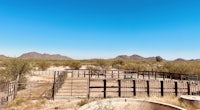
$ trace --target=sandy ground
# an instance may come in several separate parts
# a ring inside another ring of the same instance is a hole
[[[7,108],[3,109],[4,110],[53,110],[57,109],[72,110],[76,110],[78,107],[77,103],[80,102],[81,99],[75,99],[63,100],[59,100],[55,101],[46,99],[44,94],[48,91],[47,90],[51,89],[53,78],[53,76],[47,76],[49,75],[43,76],[38,75],[34,75],[32,76],[28,76],[28,83],[26,87],[26,89],[19,91],[17,96],[15,100],[9,104]]]

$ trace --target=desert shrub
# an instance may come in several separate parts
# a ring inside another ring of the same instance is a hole
[[[31,68],[29,62],[25,60],[19,59],[11,59],[5,62],[5,68],[6,69],[2,70],[1,75],[1,77],[7,78],[5,79],[11,81],[13,80],[17,80],[18,83],[26,83],[27,80],[26,77],[27,74],[30,73]],[[21,86],[20,85],[18,89],[20,89],[25,88]]]
[[[122,60],[114,60],[112,63],[112,67],[118,69],[123,69],[125,64],[126,63]]]
[[[90,102],[86,99],[84,100],[82,100],[76,104],[79,106],[82,106]]]
[[[156,56],[156,61],[158,62],[162,62],[163,60],[163,58],[159,56]]]
[[[72,61],[69,66],[71,69],[80,69],[82,65],[80,61]]]
[[[100,68],[101,69],[108,69],[109,67],[109,62],[105,60],[101,59],[96,59],[95,61],[94,59],[94,64],[95,66]]]
[[[48,69],[51,65],[47,60],[40,60],[42,61],[38,61],[36,64],[39,69],[40,70],[44,71]]]

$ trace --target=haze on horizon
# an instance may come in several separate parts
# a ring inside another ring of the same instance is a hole
[[[196,0],[137,0],[80,0],[48,0],[48,2],[45,0],[0,0],[0,53],[9,56],[17,57],[21,54],[34,51],[42,53],[59,54],[65,55],[75,59],[98,58],[112,58],[121,55],[128,55],[137,54],[145,57],[156,56],[161,56],[166,59],[174,59],[179,58],[192,59],[196,59],[200,58],[200,6],[200,1]]]

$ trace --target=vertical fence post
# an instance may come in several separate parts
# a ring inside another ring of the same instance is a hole
[[[161,96],[164,96],[164,86],[163,81],[160,81],[161,87]]]
[[[175,82],[175,96],[178,96],[178,84],[179,83]]]
[[[54,80],[52,90],[52,97],[54,101],[55,92],[55,88],[56,78],[56,70],[54,73]]]
[[[157,77],[157,74],[158,73],[154,72],[155,76],[155,81]]]
[[[88,82],[88,96],[87,96],[89,100],[90,96],[90,80],[91,82],[90,77],[89,75]]]
[[[143,71],[143,80],[145,75]]]
[[[78,69],[78,77],[79,79],[79,74],[80,74]]]
[[[179,75],[179,79],[182,80],[181,75],[180,73]]]
[[[103,80],[104,84],[104,98],[106,98],[106,79]]]
[[[147,85],[147,95],[149,98],[150,94],[149,83],[149,80],[146,81]]]
[[[190,82],[187,82],[187,85],[188,95],[190,95]]]
[[[118,96],[121,97],[121,80],[118,80]]]
[[[84,79],[85,77],[85,69],[84,71]]]
[[[136,82],[137,81],[133,80],[133,96],[136,96]]]
[[[112,71],[111,76],[113,79],[113,70],[110,71]]]
[[[74,74],[74,70],[72,70],[72,73],[71,78],[73,78]]]

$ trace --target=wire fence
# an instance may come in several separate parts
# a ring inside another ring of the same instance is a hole
[[[15,99],[15,98],[17,94],[17,90],[18,86],[16,81],[11,81],[13,82],[4,82],[0,84],[0,109],[4,107],[10,102]]]

